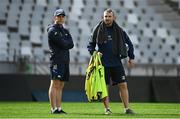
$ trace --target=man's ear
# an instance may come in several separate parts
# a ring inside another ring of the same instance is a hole
[[[102,20],[104,19],[103,15],[101,16]]]

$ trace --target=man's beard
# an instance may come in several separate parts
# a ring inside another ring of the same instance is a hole
[[[113,24],[109,21],[106,21],[105,24],[107,26],[111,26]]]

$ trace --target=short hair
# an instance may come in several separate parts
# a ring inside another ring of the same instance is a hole
[[[104,9],[104,14],[106,12],[114,14],[112,15],[115,16],[115,12],[110,8],[109,8],[105,10]]]

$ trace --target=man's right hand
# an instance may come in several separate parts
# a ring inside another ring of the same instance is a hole
[[[56,20],[55,19],[54,24],[58,24],[58,20]]]
[[[102,57],[103,54],[100,52],[96,53],[101,56],[99,57]]]

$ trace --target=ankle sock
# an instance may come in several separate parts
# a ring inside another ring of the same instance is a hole
[[[63,109],[60,107],[57,108],[59,112],[60,111]]]
[[[128,106],[128,108],[124,108],[125,113],[129,108]]]
[[[53,108],[51,108],[51,110],[53,113],[56,109],[57,111],[57,107]]]
[[[110,110],[109,106],[108,108],[105,108],[105,111]]]

